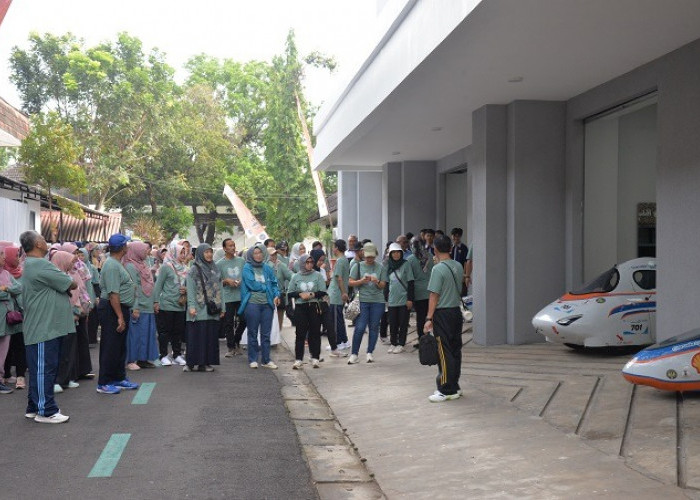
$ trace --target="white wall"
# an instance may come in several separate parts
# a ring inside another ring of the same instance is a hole
[[[459,173],[449,173],[445,175],[445,222],[443,228],[448,236],[453,227],[461,227],[464,231],[462,241],[469,245],[469,231],[468,227],[469,213],[471,210],[471,203],[469,197],[469,177],[466,170]]]
[[[28,204],[11,199],[21,194],[4,190],[0,190],[0,214],[2,214],[2,221],[0,224],[0,240],[11,241],[19,244],[19,235],[23,232],[30,229],[36,230],[36,227],[31,227],[30,222],[30,210],[33,210]],[[36,220],[40,225],[40,216],[38,211],[36,211]]]

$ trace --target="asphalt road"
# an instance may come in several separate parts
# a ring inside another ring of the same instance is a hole
[[[26,390],[0,396],[0,420],[3,430],[0,439],[0,498],[51,498],[149,499],[153,498],[304,499],[317,497],[294,427],[288,416],[280,394],[280,385],[274,374],[266,369],[250,370],[245,356],[222,358],[214,373],[185,373],[177,366],[129,372],[131,381],[156,383],[147,404],[131,404],[137,391],[125,391],[118,395],[97,394],[95,381],[81,381],[81,387],[56,395],[61,411],[71,417],[69,422],[57,425],[39,424],[24,418]],[[131,434],[111,477],[88,477],[112,435],[118,433]],[[95,347],[92,351],[94,367],[97,351]]]

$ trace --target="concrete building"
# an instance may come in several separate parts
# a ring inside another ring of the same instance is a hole
[[[695,0],[525,0],[379,0],[378,29],[374,49],[333,101],[327,103],[316,116],[316,169],[339,170],[339,230],[344,237],[351,232],[383,243],[401,233],[427,227],[445,228],[461,225],[474,254],[474,340],[481,344],[541,342],[529,323],[534,313],[550,301],[622,260],[655,254],[658,260],[657,337],[662,340],[700,325],[695,289],[700,281],[700,139],[700,3]]]

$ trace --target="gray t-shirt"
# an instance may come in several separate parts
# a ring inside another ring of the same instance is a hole
[[[331,281],[328,290],[330,304],[337,305],[343,305],[342,297],[342,293],[338,284],[338,278],[340,277],[344,286],[345,293],[348,293],[349,287],[349,262],[347,258],[342,256],[336,260]]]

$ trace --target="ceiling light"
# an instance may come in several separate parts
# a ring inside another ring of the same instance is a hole
[[[396,156],[401,154],[401,152],[399,151],[395,151],[391,153],[393,155],[391,156]]]
[[[525,77],[521,76],[515,76],[508,79],[509,84],[510,83],[519,83],[523,81]]]
[[[442,130],[444,128],[440,126],[436,126],[431,128],[431,131],[437,132]]]

